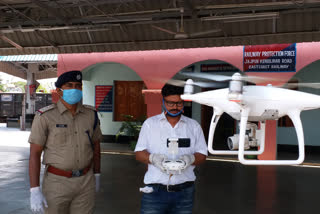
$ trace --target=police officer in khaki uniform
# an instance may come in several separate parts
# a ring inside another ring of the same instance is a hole
[[[80,71],[71,71],[60,75],[55,84],[57,88],[57,92],[60,98],[57,104],[53,104],[38,111],[34,119],[29,139],[30,147],[29,173],[30,179],[30,196],[31,210],[35,213],[62,214],[92,214],[94,211],[95,191],[99,191],[100,179],[100,140],[102,135],[99,124],[97,113],[92,106],[82,105],[82,76]],[[40,159],[43,151],[43,163],[46,165],[41,192],[39,179],[40,173]]]

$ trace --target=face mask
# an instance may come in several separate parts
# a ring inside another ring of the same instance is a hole
[[[172,117],[176,117],[182,114],[183,112],[184,107],[178,112],[175,114],[169,112],[165,106],[164,102],[164,98],[163,100],[163,107],[167,114]]]
[[[82,97],[82,91],[77,89],[66,89],[61,91],[63,91],[63,94],[62,99],[66,102],[71,105],[75,104],[81,101]]]

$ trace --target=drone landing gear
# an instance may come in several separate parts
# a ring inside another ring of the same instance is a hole
[[[238,156],[239,160],[242,164],[249,165],[296,165],[301,164],[304,160],[305,155],[304,150],[304,138],[302,125],[300,117],[300,112],[298,111],[290,111],[292,112],[288,112],[288,115],[294,124],[298,139],[299,155],[298,159],[296,160],[248,160],[244,158],[245,153],[244,148],[244,144],[245,128],[247,121],[248,117],[243,116],[242,115],[240,124],[239,151]]]
[[[218,122],[220,118],[223,113],[223,111],[219,109],[215,108],[214,109],[214,113],[212,118],[210,127],[209,131],[208,144],[208,149],[211,154],[222,155],[238,155],[239,151],[223,150],[217,150],[213,149],[213,139],[216,127]],[[256,140],[261,143],[258,151],[244,151],[244,155],[259,155],[263,153],[264,152],[264,148],[265,136],[264,137],[265,129],[265,124],[263,123],[261,123],[261,129],[256,131],[259,132],[259,136],[261,136]],[[237,138],[241,138],[240,136]],[[246,126],[248,125],[246,124],[245,124]]]
[[[222,110],[215,108],[210,127],[209,134],[208,145],[208,149],[211,154],[238,155],[239,160],[242,164],[249,165],[296,165],[301,164],[304,160],[305,155],[304,150],[304,138],[302,125],[300,117],[300,111],[297,110],[288,112],[288,115],[294,124],[298,139],[299,156],[297,160],[251,160],[245,159],[245,155],[259,155],[264,152],[265,142],[265,121],[260,121],[260,128],[259,132],[260,137],[258,139],[260,147],[258,151],[245,151],[246,145],[246,133],[248,122],[248,117],[250,110],[246,108],[242,109],[240,123],[240,131],[238,139],[239,139],[239,151],[218,150],[214,150],[212,146],[213,146],[213,138],[216,126],[223,112]]]

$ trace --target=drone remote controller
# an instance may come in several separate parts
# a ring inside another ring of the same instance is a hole
[[[186,164],[183,160],[164,160],[162,163],[163,166],[167,174],[181,174],[181,172],[184,168]]]
[[[169,174],[181,174],[181,172],[184,168],[186,164],[183,160],[181,160],[177,159],[178,150],[179,144],[179,139],[177,138],[168,138],[168,142],[167,147],[168,145],[168,150],[169,158],[164,160],[162,163],[163,168],[164,168],[168,175]]]

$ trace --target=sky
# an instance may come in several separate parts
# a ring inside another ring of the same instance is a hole
[[[23,79],[3,72],[0,72],[0,79],[2,79],[2,83],[11,83],[20,81],[25,82],[27,81]],[[44,87],[50,89],[55,89],[54,82],[56,82],[57,78],[50,78],[48,79],[38,80],[39,83]]]
[[[27,81],[21,78],[17,77],[16,77],[12,75],[7,74],[3,72],[0,72],[0,78],[2,81],[2,83],[10,83],[20,81],[26,82]]]

